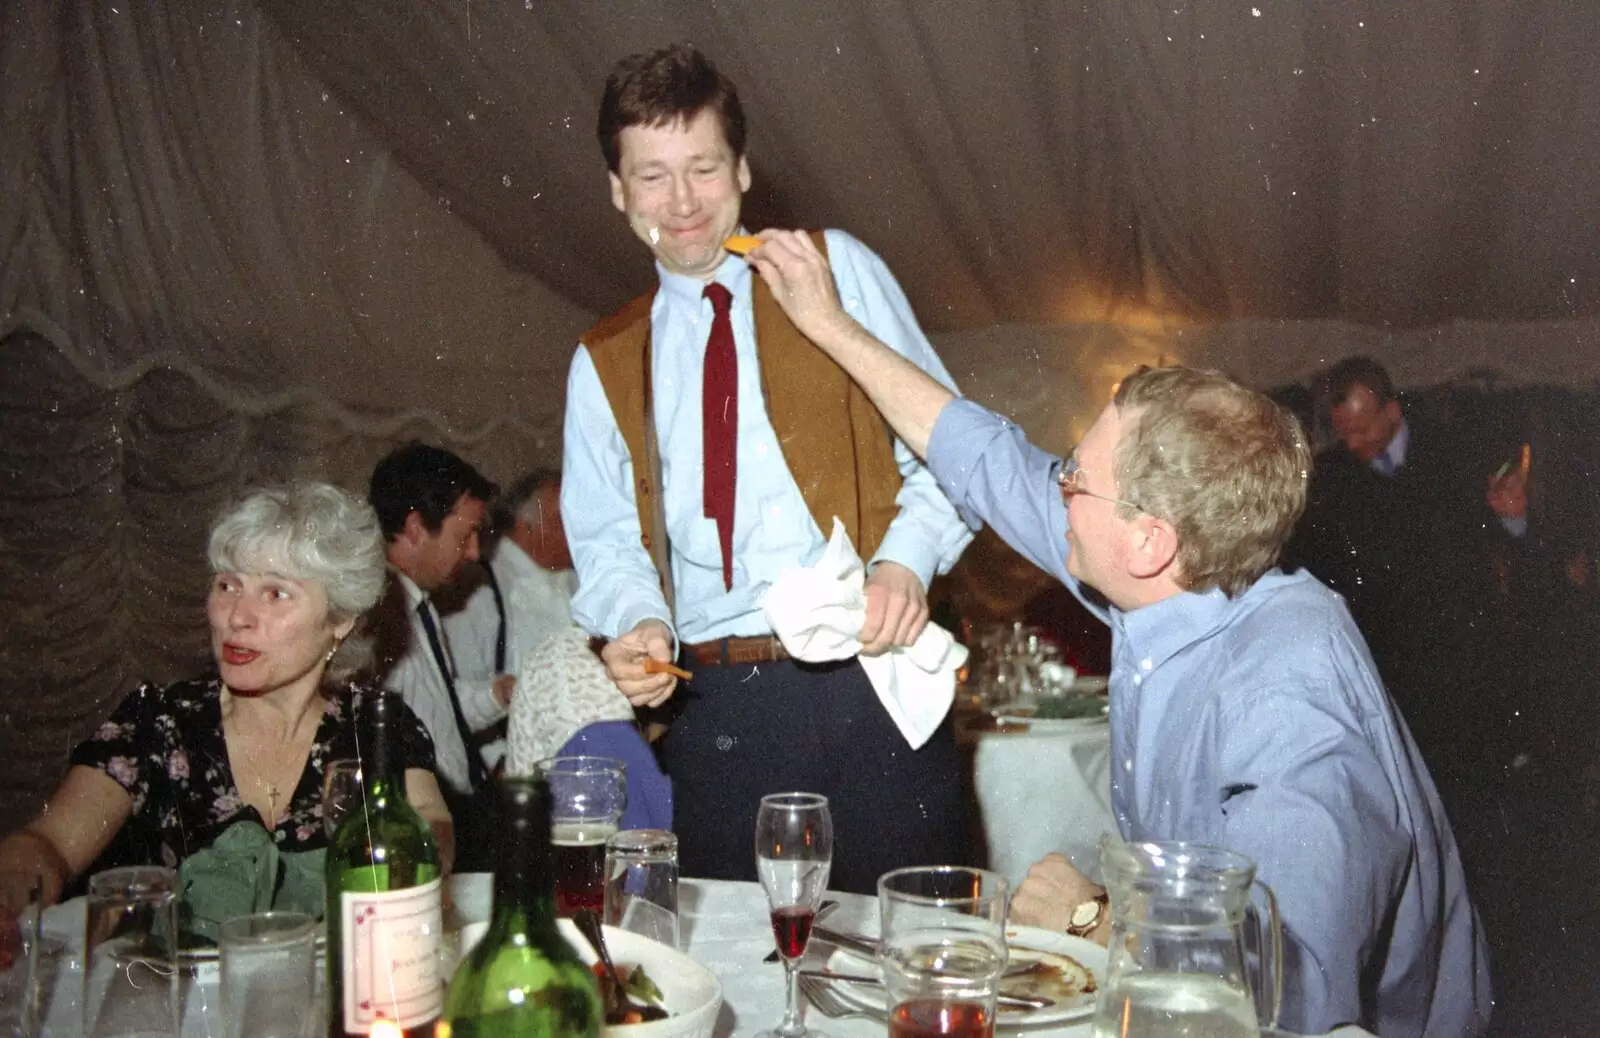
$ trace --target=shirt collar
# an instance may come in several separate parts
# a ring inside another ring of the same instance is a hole
[[[423,602],[428,601],[428,596],[408,575],[396,568],[390,567],[392,572],[399,582],[406,595],[409,607],[413,611]]]
[[[1400,425],[1382,453],[1387,457],[1391,472],[1398,472],[1406,463],[1410,437],[1408,424],[1403,417]]]
[[[1141,672],[1148,673],[1190,645],[1200,640],[1224,624],[1234,603],[1219,589],[1212,589],[1203,593],[1185,592],[1130,612],[1117,611],[1112,615],[1119,619],[1122,637],[1136,658]]]
[[[656,267],[663,292],[671,298],[697,308],[702,300],[707,279],[670,272],[657,260]],[[733,295],[735,302],[748,297],[753,269],[744,258],[729,253],[716,271],[713,279],[727,287]]]
[[[510,567],[515,573],[524,577],[543,575],[553,572],[540,565],[523,549],[508,536],[502,537],[495,548],[494,561]]]

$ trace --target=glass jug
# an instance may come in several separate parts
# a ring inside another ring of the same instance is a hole
[[[1254,879],[1255,862],[1242,855],[1201,844],[1145,842],[1125,844],[1109,834],[1101,841],[1101,862],[1113,909],[1108,964],[1094,1019],[1094,1038],[1121,1036],[1149,1038],[1256,1038],[1262,1028],[1275,1027],[1282,993],[1282,936],[1275,898],[1270,888]],[[1253,889],[1262,891],[1262,905],[1252,919],[1247,913]],[[1249,967],[1256,964],[1254,983]]]

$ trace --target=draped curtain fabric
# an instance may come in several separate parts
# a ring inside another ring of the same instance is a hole
[[[17,821],[57,779],[66,750],[136,678],[170,679],[205,661],[203,532],[220,502],[262,480],[319,475],[359,490],[378,455],[413,435],[455,448],[502,482],[557,458],[565,369],[580,328],[650,284],[649,261],[611,206],[592,128],[604,74],[617,56],[680,39],[696,42],[739,83],[751,122],[749,224],[849,228],[888,260],[962,386],[1058,447],[1072,442],[1133,362],[1214,363],[1262,387],[1294,382],[1358,348],[1381,355],[1410,386],[1496,371],[1509,380],[1585,384],[1600,372],[1600,260],[1588,211],[1600,185],[1600,73],[1587,44],[1600,36],[1600,6],[1488,2],[1059,3],[1054,0],[381,0],[352,5],[298,0],[36,0],[0,7],[0,647],[0,779],[10,791],[0,829]]]

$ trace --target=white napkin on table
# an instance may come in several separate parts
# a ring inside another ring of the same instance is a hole
[[[832,535],[821,558],[814,566],[785,568],[762,596],[761,606],[772,629],[792,657],[808,663],[847,659],[860,653],[859,633],[866,617],[865,569],[841,521],[835,516]],[[919,748],[933,734],[953,704],[957,672],[966,661],[969,652],[944,629],[930,622],[911,647],[896,647],[876,657],[861,656],[860,662],[885,709],[913,749]]]

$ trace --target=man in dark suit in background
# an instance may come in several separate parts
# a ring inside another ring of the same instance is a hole
[[[1526,452],[1493,472],[1482,434],[1463,420],[1429,420],[1417,409],[1403,410],[1387,371],[1371,358],[1354,356],[1338,363],[1323,376],[1321,387],[1339,442],[1318,454],[1307,508],[1288,553],[1346,598],[1386,681],[1437,776],[1447,776],[1481,768],[1487,719],[1479,713],[1506,663],[1504,647],[1494,644],[1499,627],[1493,616],[1494,563],[1508,545],[1528,534]]]

